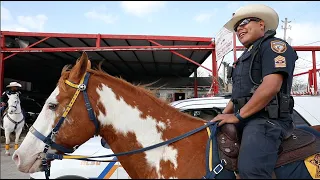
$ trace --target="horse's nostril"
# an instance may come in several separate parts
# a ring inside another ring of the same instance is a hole
[[[17,153],[14,153],[12,158],[16,165],[19,165],[20,161],[19,156]]]

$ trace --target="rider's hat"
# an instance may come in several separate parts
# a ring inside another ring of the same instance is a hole
[[[22,87],[22,85],[17,82],[10,82],[10,84],[5,87]]]
[[[240,8],[236,11],[234,15],[224,26],[227,29],[233,32],[234,31],[234,27],[239,21],[244,19],[247,18],[257,18],[262,19],[265,23],[265,31],[270,30],[276,30],[278,26],[279,22],[279,17],[276,11],[270,7],[260,4],[254,4],[252,5],[248,5]]]

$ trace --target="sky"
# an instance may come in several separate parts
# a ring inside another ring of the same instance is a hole
[[[278,12],[280,20],[276,37],[283,38],[282,20],[286,18],[290,21],[291,29],[287,30],[287,38],[291,37],[293,46],[309,44],[310,45],[320,45],[320,2],[312,1],[202,1],[137,1],[133,2],[123,1],[23,1],[1,1],[1,30],[41,32],[80,33],[121,34],[156,35],[164,35],[185,36],[214,37],[237,9],[244,5],[253,4],[264,4],[273,8]],[[312,57],[311,52],[297,52],[300,58],[296,63],[295,73],[304,72],[308,70],[312,67]],[[210,69],[212,68],[212,59],[211,55],[202,65]],[[232,51],[224,57],[224,61],[229,62],[233,61]],[[317,53],[317,68],[320,68],[320,52]],[[200,67],[198,70],[204,72],[205,76],[210,72]],[[242,54],[238,50],[237,54],[238,58]],[[305,81],[308,76],[301,76]],[[239,41],[237,39],[237,45],[241,45]],[[223,73],[220,69],[219,74]],[[217,62],[220,64],[221,60]]]

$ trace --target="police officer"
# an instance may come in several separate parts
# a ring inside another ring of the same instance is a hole
[[[273,173],[278,156],[279,147],[282,141],[290,136],[294,128],[293,121],[291,117],[293,106],[293,99],[290,95],[291,88],[295,63],[298,57],[294,49],[284,40],[274,37],[279,21],[278,14],[270,7],[263,5],[248,5],[237,10],[233,17],[226,23],[224,27],[231,31],[235,31],[239,40],[246,49],[239,59],[233,64],[232,73],[232,98],[222,113],[217,116],[211,121],[215,122],[220,121],[219,126],[228,123],[234,123],[238,129],[242,136],[238,162],[238,170],[241,179],[261,178],[268,179],[272,178]]]
[[[0,102],[1,102],[1,111],[0,109],[1,116],[2,114],[6,107],[7,107],[8,95],[13,94],[17,94],[15,93],[19,94],[20,97],[21,93],[18,88],[21,87],[22,87],[20,83],[14,82],[10,82],[10,84],[5,87],[9,88],[2,94]]]

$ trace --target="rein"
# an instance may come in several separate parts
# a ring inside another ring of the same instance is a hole
[[[204,125],[186,133],[176,137],[160,143],[152,145],[147,147],[125,152],[118,153],[106,155],[96,156],[89,156],[71,155],[59,154],[47,153],[49,146],[65,153],[71,153],[75,151],[79,147],[77,146],[73,147],[75,148],[69,149],[55,143],[54,138],[65,119],[67,115],[71,109],[78,96],[80,92],[83,92],[86,108],[87,108],[90,120],[93,121],[96,128],[96,136],[99,131],[99,123],[96,118],[93,111],[91,104],[90,104],[87,92],[87,86],[90,75],[87,71],[78,84],[75,84],[65,79],[65,83],[70,86],[77,89],[72,99],[68,105],[62,116],[56,125],[52,130],[48,136],[45,136],[38,131],[32,126],[30,127],[29,131],[33,134],[39,139],[45,143],[45,147],[42,153],[39,154],[38,158],[42,159],[42,165],[44,169],[45,173],[46,179],[49,179],[50,173],[50,166],[47,161],[56,159],[60,160],[65,159],[70,159],[90,161],[109,162],[114,162],[118,159],[108,160],[95,160],[89,158],[104,158],[109,157],[129,155],[138,153],[153,149],[161,146],[170,144],[192,135],[212,125],[216,129],[218,123],[214,122],[209,122]]]

